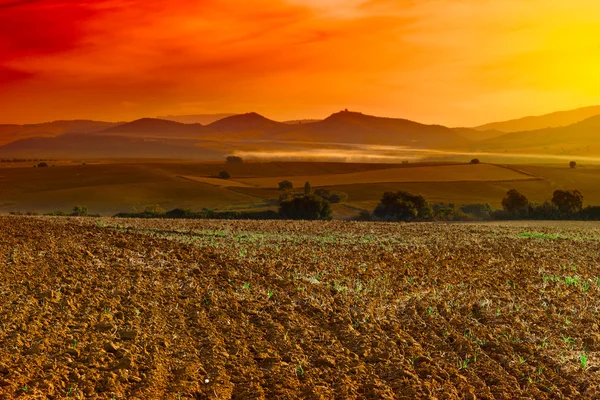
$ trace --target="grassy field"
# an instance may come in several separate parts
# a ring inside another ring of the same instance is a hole
[[[356,215],[359,209],[373,210],[385,191],[405,190],[422,194],[431,202],[449,202],[457,204],[489,203],[498,209],[506,191],[515,187],[533,201],[542,202],[550,198],[555,189],[579,189],[584,195],[586,204],[600,204],[600,168],[591,166],[572,169],[565,165],[513,165],[505,167],[491,165],[441,164],[412,164],[404,165],[382,164],[310,163],[291,163],[283,162],[242,164],[163,162],[105,162],[83,165],[79,163],[56,161],[56,167],[38,168],[8,163],[0,165],[0,212],[21,211],[49,212],[58,210],[69,211],[76,205],[86,205],[92,213],[107,215],[138,210],[157,204],[166,209],[181,207],[194,209],[211,208],[244,210],[276,207],[280,191],[276,189],[279,181],[285,179],[291,180],[298,191],[302,190],[305,181],[311,181],[313,188],[324,187],[349,193],[348,204],[334,207],[334,218],[343,219]],[[213,178],[222,170],[227,170],[233,177],[228,181]]]
[[[0,272],[0,348],[0,398],[213,399],[247,398],[450,399],[579,399],[600,397],[600,334],[597,305],[600,300],[600,223],[538,223],[528,222],[463,224],[407,224],[265,221],[189,221],[0,217],[0,256],[4,265]]]

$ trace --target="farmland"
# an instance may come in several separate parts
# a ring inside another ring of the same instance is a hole
[[[0,229],[0,304],[0,398],[155,398],[178,399],[205,398],[453,398],[457,399],[560,398],[594,398],[600,396],[600,330],[598,326],[600,223],[568,223],[390,224],[337,222],[117,220],[108,218],[1,217]]]
[[[76,205],[85,205],[93,213],[109,216],[121,212],[142,211],[149,206],[158,205],[167,210],[179,207],[200,210],[204,208],[223,210],[275,209],[282,192],[277,189],[279,181],[286,180],[292,182],[296,191],[301,191],[306,181],[310,181],[313,188],[324,188],[349,194],[347,203],[334,207],[334,219],[345,219],[357,215],[360,209],[373,210],[384,192],[403,190],[421,194],[431,203],[441,202],[458,204],[487,203],[500,209],[502,199],[508,190],[514,188],[526,195],[531,200],[540,203],[550,198],[555,189],[579,189],[584,195],[586,204],[600,204],[600,191],[595,183],[600,180],[600,166],[584,165],[572,170],[567,164],[511,165],[440,163],[377,164],[311,162],[263,162],[236,164],[225,164],[221,162],[196,162],[139,160],[134,162],[102,160],[97,163],[55,161],[56,167],[34,168],[23,163],[3,163],[0,167],[0,213],[32,211],[42,213],[59,210],[69,211]],[[231,175],[231,179],[219,179],[215,177],[224,169]]]

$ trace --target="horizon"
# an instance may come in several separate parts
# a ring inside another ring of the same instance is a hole
[[[556,0],[506,3],[442,1],[404,4],[386,0],[354,1],[331,1],[267,0],[239,2],[224,0],[201,2],[178,0],[168,5],[155,1],[100,1],[89,4],[46,0],[0,2],[0,82],[4,94],[0,99],[0,123],[30,124],[47,121],[81,119],[118,122],[162,115],[214,114],[226,112],[243,113],[250,109],[277,121],[325,118],[332,109],[346,108],[373,115],[407,119],[428,124],[466,127],[600,104],[600,56],[598,39],[600,30],[593,18],[600,10],[600,4],[587,0],[578,0],[565,5]]]
[[[84,121],[107,122],[117,124],[125,124],[142,120],[161,120],[173,122],[186,125],[201,125],[206,126],[221,120],[233,117],[245,115],[254,114],[273,121],[283,123],[309,121],[304,123],[312,123],[320,121],[339,113],[346,112],[379,118],[395,119],[411,121],[425,125],[437,125],[456,129],[459,128],[476,128],[488,125],[517,121],[530,118],[539,118],[559,113],[566,113],[579,110],[600,107],[600,104],[597,105],[593,104],[587,106],[579,107],[573,110],[555,110],[547,113],[535,115],[525,115],[500,121],[488,121],[478,125],[453,126],[449,124],[439,123],[434,122],[432,123],[410,119],[400,116],[376,115],[363,112],[356,110],[342,109],[338,111],[332,112],[321,118],[314,118],[306,117],[287,120],[272,118],[268,115],[254,111],[250,111],[238,113],[217,112],[213,113],[186,114],[178,115],[150,116],[143,116],[130,120],[87,119],[75,117],[71,119],[61,119],[24,123],[10,122],[0,123],[0,125],[36,125],[60,122],[79,121]],[[211,117],[218,116],[214,121],[209,123],[187,122],[176,121],[175,118],[198,117]],[[593,118],[594,116],[588,118]]]

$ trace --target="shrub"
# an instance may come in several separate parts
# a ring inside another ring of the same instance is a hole
[[[491,216],[492,208],[489,204],[485,203],[486,204],[467,204],[460,207],[460,211],[468,215],[471,215],[483,219],[489,219]]]
[[[514,219],[514,215],[505,210],[494,210],[491,214],[492,219],[497,220],[509,220]]]
[[[285,201],[288,201],[294,198],[295,196],[292,194],[288,192],[283,192],[279,197],[279,202],[280,204]]]
[[[282,202],[280,206],[279,213],[283,218],[298,220],[328,220],[332,219],[332,211],[330,203],[326,200],[314,195],[306,195],[302,197],[296,197]]]
[[[226,158],[226,162],[230,164],[240,164],[244,162],[242,158],[237,156],[229,156]]]
[[[358,221],[376,221],[377,219],[373,213],[366,210],[363,210],[359,212],[358,216],[354,217],[353,220]]]
[[[87,216],[88,214],[88,209],[86,206],[82,206],[78,205],[73,208],[72,216]]]
[[[287,180],[285,180],[278,183],[279,190],[289,190],[293,189],[293,183]]]
[[[194,213],[192,210],[188,209],[176,208],[165,213],[166,218],[194,218]]]
[[[220,173],[219,171],[218,177],[221,179],[230,179],[231,177],[231,175],[226,171],[221,171]]]
[[[315,190],[314,194],[328,201],[333,204],[340,203],[345,201],[349,198],[348,197],[347,193],[338,191],[332,192],[326,189],[320,188],[316,190]]]
[[[575,161],[571,161],[569,164],[570,168],[573,169],[577,167],[577,163]]]
[[[553,194],[552,203],[559,209],[561,213],[566,214],[572,214],[581,211],[583,208],[583,196],[579,190],[574,190],[570,191],[566,190],[556,190]]]
[[[46,162],[42,162],[37,165],[38,168],[42,168],[49,167],[49,166]]]
[[[534,219],[543,220],[555,220],[561,218],[562,214],[556,205],[548,201],[541,204],[531,203],[529,207],[529,214],[530,218]]]
[[[529,203],[527,198],[522,194],[514,189],[512,189],[507,192],[507,196],[502,201],[502,205],[504,210],[514,216],[522,217],[526,216],[529,210]]]
[[[423,220],[431,218],[433,214],[430,206],[423,196],[401,191],[395,192],[385,192],[380,203],[374,211],[374,215],[381,219],[389,221],[411,221],[417,219]]]
[[[585,220],[593,220],[597,221],[600,220],[600,206],[587,206],[579,213],[579,217]]]
[[[150,216],[163,216],[167,213],[166,212],[160,205],[156,204],[155,205],[151,205],[145,208],[144,213],[149,215]]]
[[[473,164],[479,164],[480,162],[481,161],[477,158],[475,158],[471,160],[470,163]]]

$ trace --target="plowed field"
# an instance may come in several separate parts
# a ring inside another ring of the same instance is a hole
[[[0,226],[0,398],[198,399],[263,398],[355,399],[433,399],[600,398],[600,268],[600,223],[390,224],[327,222],[182,221],[1,217]]]

